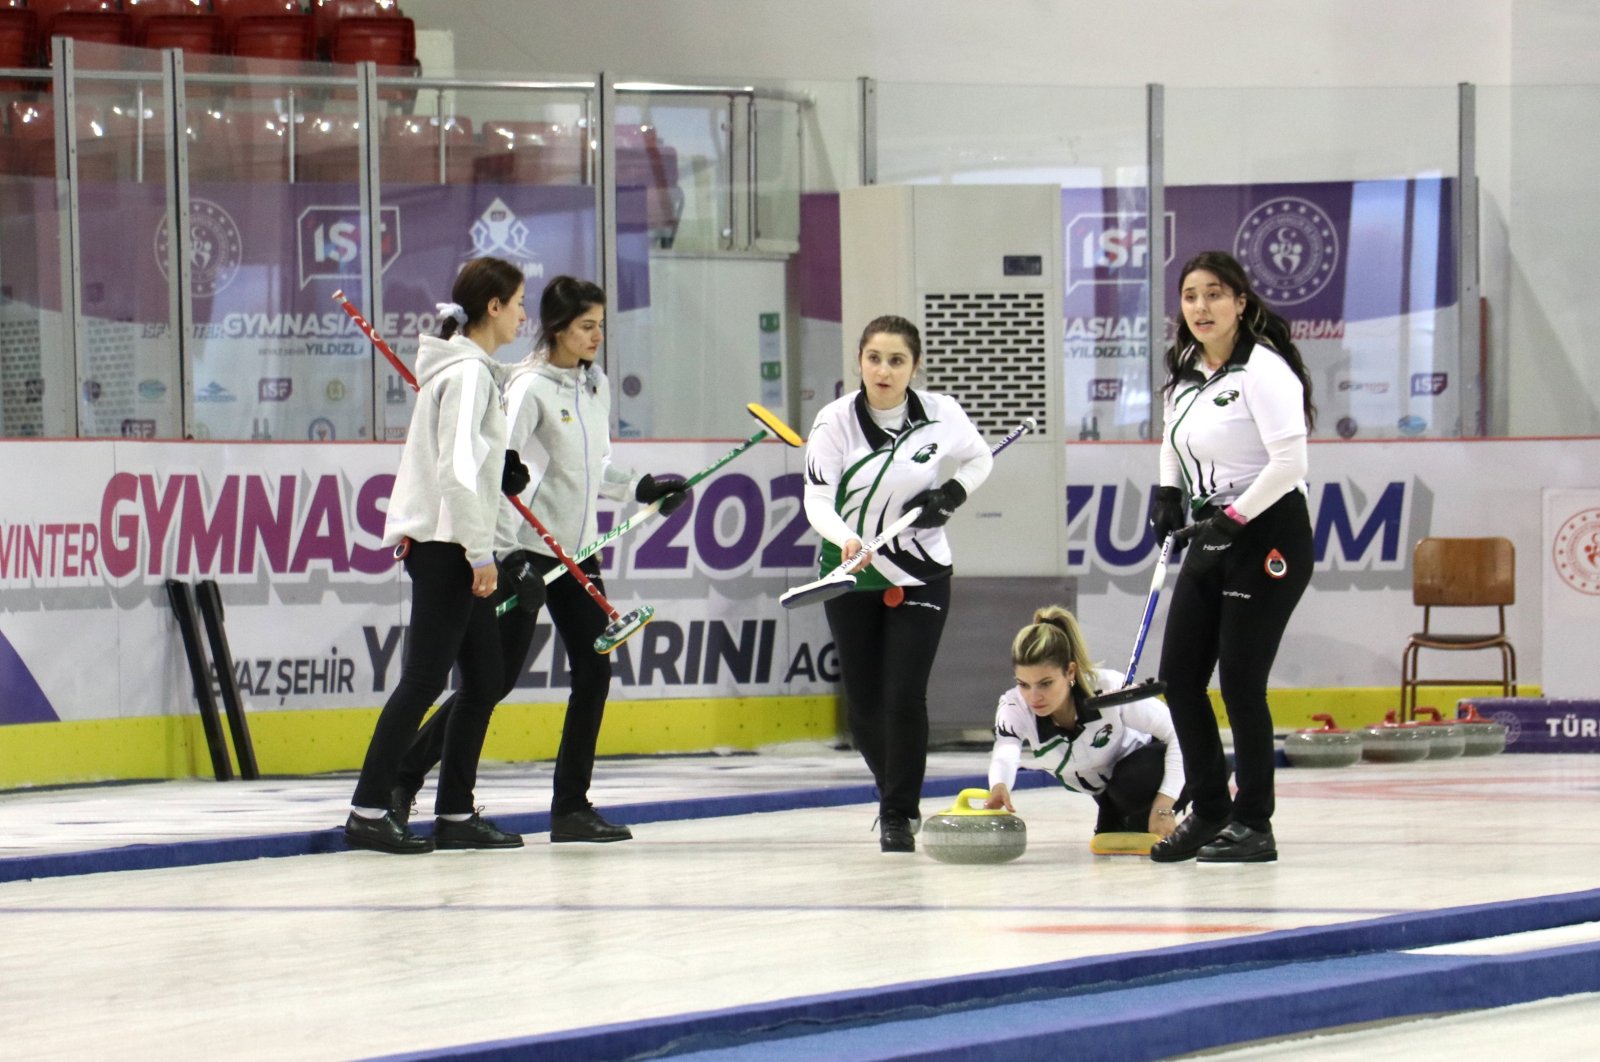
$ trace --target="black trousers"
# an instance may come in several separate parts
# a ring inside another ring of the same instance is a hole
[[[880,812],[920,818],[919,801],[925,772],[928,734],[927,685],[950,605],[950,580],[946,578],[925,585],[904,587],[904,601],[895,608],[884,605],[881,591],[855,591],[827,601],[824,606],[840,660],[852,738],[872,773],[880,795]]]
[[[492,710],[498,699],[502,670],[501,643],[490,601],[471,594],[472,571],[461,545],[441,542],[414,542],[403,564],[414,585],[411,622],[400,679],[379,716],[352,802],[356,807],[387,808],[402,758],[416,735],[420,721],[448,683],[453,665],[460,665],[461,683],[453,713],[440,729],[438,761],[442,763],[437,808],[439,814],[471,814],[473,795],[480,753]]]
[[[1178,576],[1165,629],[1159,675],[1167,684],[1167,699],[1183,756],[1187,790],[1196,813],[1211,821],[1233,820],[1255,829],[1268,829],[1275,805],[1273,727],[1267,699],[1267,684],[1287,623],[1310,581],[1314,557],[1311,525],[1304,496],[1294,490],[1246,525],[1221,562],[1199,576],[1191,569],[1195,551],[1188,551]],[[1234,742],[1237,795],[1230,798],[1226,758],[1207,688],[1215,670]],[[1268,563],[1275,551],[1282,565]]]
[[[1153,740],[1116,763],[1106,788],[1094,797],[1100,810],[1094,832],[1148,832],[1150,812],[1165,774],[1166,742]],[[1181,792],[1174,806],[1181,807],[1185,801],[1185,794]]]
[[[610,657],[596,652],[592,645],[610,621],[608,616],[574,577],[565,574],[548,585],[546,606],[566,650],[572,682],[555,769],[552,814],[567,814],[589,807],[587,795],[591,783],[597,743],[611,680]],[[457,707],[459,692],[446,701],[422,729],[406,753],[399,774],[399,783],[413,794],[421,788],[428,772],[441,758],[450,719]],[[509,694],[520,678],[533,637],[537,616],[514,608],[499,620],[503,667],[496,703]],[[589,557],[580,566],[598,590],[605,592],[597,557]],[[561,563],[555,559],[534,554],[536,568],[542,575]]]

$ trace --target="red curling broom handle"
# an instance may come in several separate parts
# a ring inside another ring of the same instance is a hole
[[[564,550],[545,527],[519,497],[507,493],[505,496],[537,533],[558,559],[606,613],[613,622],[620,621],[621,614],[612,606],[593,583]]]
[[[412,372],[405,366],[394,351],[357,309],[347,298],[342,289],[334,292],[332,297],[352,319],[358,327],[401,376],[415,391],[419,390],[419,384]]]

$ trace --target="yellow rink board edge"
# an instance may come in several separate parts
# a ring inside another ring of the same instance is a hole
[[[191,711],[177,715],[0,726],[0,789],[131,780],[212,777],[200,718]],[[840,709],[834,696],[609,701],[597,751],[604,756],[746,750],[795,741],[832,741],[838,737]],[[249,713],[252,740],[261,772],[267,776],[305,775],[358,769],[379,711],[375,708],[253,712]],[[1400,703],[1397,688],[1273,689],[1268,696],[1279,731],[1315,726],[1311,715],[1327,712],[1345,729],[1372,724]],[[482,756],[486,762],[553,760],[559,746],[565,703],[503,704],[496,709]],[[1459,699],[1499,695],[1498,686],[1423,690],[1419,703],[1436,705],[1448,717]],[[1522,686],[1518,694],[1537,698],[1540,687]],[[1226,727],[1216,690],[1211,696]]]

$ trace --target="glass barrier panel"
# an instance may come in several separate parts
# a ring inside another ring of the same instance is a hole
[[[369,303],[361,281],[360,124],[355,68],[281,60],[193,55],[185,64],[191,229],[195,243],[191,280],[192,331],[190,372],[194,393],[193,435],[198,438],[230,439],[343,440],[372,438],[372,347],[330,296],[339,288],[360,308]]]
[[[0,437],[59,437],[73,434],[73,396],[76,392],[76,368],[63,357],[46,358],[43,352],[69,350],[67,331],[71,324],[62,315],[60,239],[62,221],[55,178],[55,130],[48,72],[18,73],[0,80]]]
[[[1309,372],[1318,413],[1314,438],[1456,437],[1475,429],[1480,376],[1475,352],[1461,351],[1457,288],[1458,90],[1451,88],[1287,89],[1170,88],[1166,90],[1166,205],[1176,234],[1166,296],[1169,318],[1176,317],[1180,266],[1201,250],[1223,250],[1242,262],[1257,292],[1286,319]]]
[[[160,52],[77,42],[74,48],[75,80],[68,87],[76,121],[78,240],[80,257],[78,374],[79,434],[84,437],[177,438],[183,434],[179,363],[168,276],[168,102]]]
[[[1036,416],[1041,437],[1064,439],[1138,439],[1148,435],[1150,415],[1146,180],[1146,94],[1142,88],[1059,87],[878,83],[878,185],[936,186],[944,191],[917,194],[913,239],[903,239],[904,275],[895,292],[883,287],[881,300],[912,300],[901,312],[922,321],[927,387],[957,395],[985,433],[999,438],[1023,415]],[[865,322],[845,320],[847,348],[840,386],[855,387],[854,334]],[[869,265],[846,263],[845,273],[872,276]],[[1055,232],[1055,247],[1038,237]]]
[[[1600,244],[1600,214],[1592,207],[1594,174],[1600,171],[1600,85],[1479,86],[1476,91],[1480,239],[1484,337],[1482,356],[1487,368],[1487,414],[1491,433],[1518,436],[1600,435],[1600,363],[1589,335],[1590,317],[1586,292],[1593,249]]]
[[[493,256],[516,263],[526,275],[525,303],[530,320],[515,342],[494,353],[497,361],[515,362],[529,355],[537,328],[539,296],[546,281],[563,274],[596,278],[596,201],[590,145],[590,93],[579,87],[501,87],[491,83],[434,88],[424,79],[417,82],[415,110],[408,112],[403,101],[388,101],[379,133],[384,252],[382,329],[403,361],[414,366],[419,335],[437,332],[436,303],[448,300],[455,273],[471,258]],[[385,369],[380,374],[379,437],[404,439],[415,399],[399,374]]]
[[[652,438],[744,438],[751,432],[746,403],[759,402],[790,422],[796,421],[797,367],[801,362],[799,308],[791,297],[791,265],[799,261],[802,197],[797,92],[779,85],[679,86],[619,80],[617,109],[618,239],[622,291],[608,313],[607,371],[612,377],[618,436]],[[836,278],[837,233],[815,247]]]

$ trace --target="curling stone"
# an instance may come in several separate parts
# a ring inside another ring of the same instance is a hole
[[[1464,739],[1464,757],[1487,756],[1504,752],[1507,742],[1507,734],[1505,726],[1493,720],[1483,718],[1471,702],[1464,702],[1458,709],[1457,727]]]
[[[1284,751],[1291,765],[1297,767],[1337,767],[1353,765],[1361,759],[1363,742],[1360,734],[1338,728],[1330,714],[1316,714],[1312,718],[1323,723],[1323,727],[1298,730],[1285,736]]]
[[[1431,747],[1429,735],[1416,723],[1399,723],[1395,721],[1395,712],[1389,712],[1383,722],[1361,729],[1363,758],[1371,762],[1392,763],[1411,763],[1427,758]]]
[[[1432,707],[1420,707],[1416,709],[1417,715],[1427,717],[1419,720],[1420,726],[1430,736],[1430,745],[1429,758],[1437,760],[1457,758],[1464,754],[1465,740],[1453,721],[1443,719],[1439,711]]]
[[[937,861],[958,864],[996,864],[1014,860],[1024,853],[1026,846],[1026,828],[1022,818],[1001,809],[990,810],[982,806],[989,796],[987,789],[972,788],[961,791],[955,802],[946,812],[928,817],[920,832],[920,847]]]

